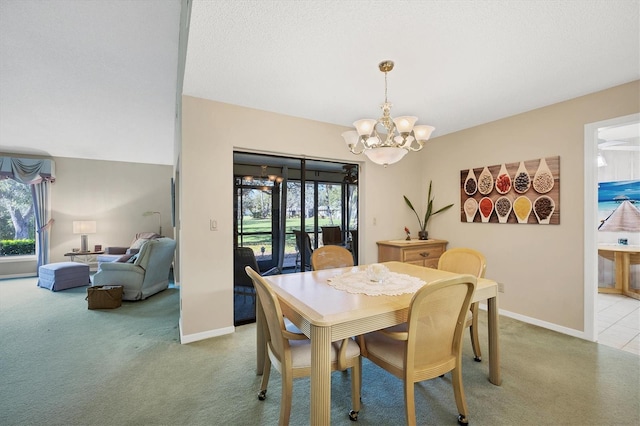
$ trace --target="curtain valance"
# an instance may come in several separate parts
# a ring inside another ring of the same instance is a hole
[[[44,181],[55,182],[55,162],[50,159],[41,159],[19,158],[0,156],[0,179],[5,179],[10,178],[25,184],[36,184]]]

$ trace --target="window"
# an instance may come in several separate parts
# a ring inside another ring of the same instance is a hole
[[[35,255],[35,220],[34,209],[31,192],[29,185],[23,184],[11,179],[0,180],[0,256]]]

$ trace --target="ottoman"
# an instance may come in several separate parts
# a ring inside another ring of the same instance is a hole
[[[37,285],[40,287],[49,289],[53,291],[63,290],[76,287],[85,286],[90,285],[90,278],[89,265],[77,262],[61,262],[44,265],[39,267],[39,279]]]

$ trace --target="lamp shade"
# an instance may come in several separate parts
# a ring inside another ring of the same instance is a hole
[[[358,141],[358,134],[355,130],[351,130],[342,133],[342,137],[343,137],[347,146],[355,146],[355,145]]]
[[[73,234],[92,234],[96,233],[96,221],[73,221]]]
[[[425,141],[429,139],[432,133],[435,129],[435,127],[427,125],[418,125],[413,128],[416,139],[420,141]]]
[[[407,133],[411,132],[414,127],[414,125],[418,118],[414,116],[401,116],[393,119],[393,120],[399,133]]]
[[[399,161],[406,155],[408,151],[402,148],[396,147],[379,147],[364,151],[364,154],[373,162],[377,164],[383,165],[387,165],[395,163]]]
[[[356,128],[359,135],[362,136],[370,136],[375,126],[377,121],[373,119],[363,119],[357,121],[353,123]]]
[[[603,155],[602,154],[598,154],[597,159],[597,167],[603,167],[607,166],[607,163]]]

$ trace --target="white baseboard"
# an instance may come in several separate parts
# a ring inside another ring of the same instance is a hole
[[[590,339],[585,332],[565,327],[552,323],[551,323],[508,311],[499,308],[499,315],[500,315],[514,319],[533,325],[554,331],[574,337],[580,338],[586,340],[593,341],[595,340]],[[486,304],[480,304],[479,308],[486,311],[487,309]]]
[[[233,333],[235,331],[235,327],[226,327],[221,329],[211,330],[203,332],[186,335],[183,332],[181,318],[179,324],[180,336],[180,340],[181,344],[186,344],[219,336]]]
[[[7,279],[24,278],[37,277],[37,274],[36,274],[32,272],[17,274],[0,275],[0,279]]]
[[[592,340],[588,338],[585,332],[561,326],[534,318],[501,309],[499,311],[499,315],[511,318],[529,324],[537,326],[564,334],[574,337],[592,341]],[[235,331],[235,327],[229,327],[192,334],[184,335],[183,333],[181,320],[179,321],[180,337],[181,344],[185,344],[233,333]],[[485,311],[487,310],[486,304],[480,304],[479,308]]]

